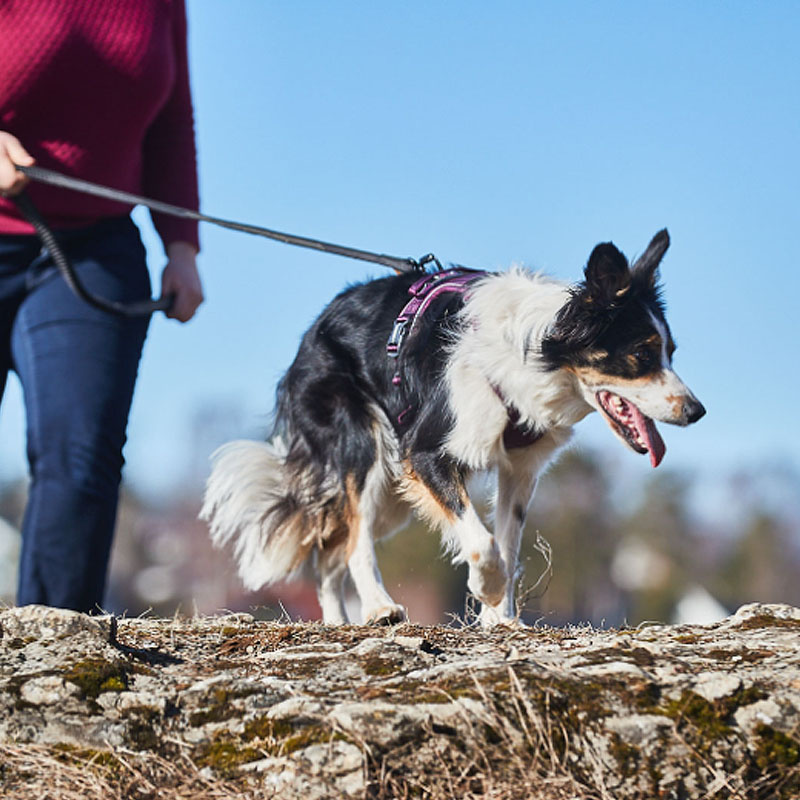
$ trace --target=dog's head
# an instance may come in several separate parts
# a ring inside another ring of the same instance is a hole
[[[601,413],[615,434],[637,453],[649,453],[654,468],[661,462],[666,448],[653,420],[685,426],[698,421],[706,410],[672,369],[672,357],[675,347],[664,313],[657,273],[660,262],[669,245],[668,232],[663,230],[656,234],[642,256],[630,267],[626,258],[612,243],[598,244],[592,252],[584,272],[585,280],[573,288],[569,301],[561,309],[542,342],[542,355],[548,368],[568,370],[573,373],[585,401]]]

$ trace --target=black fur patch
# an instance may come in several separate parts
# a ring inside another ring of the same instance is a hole
[[[559,312],[553,325],[542,342],[541,355],[547,368],[553,370],[565,367],[590,367],[608,375],[631,379],[653,374],[661,369],[661,348],[664,343],[670,356],[674,347],[665,317],[665,310],[657,280],[656,271],[670,240],[665,230],[655,236],[644,254],[631,269],[624,255],[611,243],[596,245],[584,271],[585,279],[572,289],[570,300]],[[667,342],[663,343],[653,318],[657,319],[666,333]]]
[[[278,386],[275,434],[282,436],[288,447],[288,465],[298,472],[311,468],[320,489],[325,478],[335,474],[343,490],[349,477],[359,492],[376,457],[374,409],[379,409],[394,430],[400,442],[401,453],[441,504],[456,514],[463,513],[463,473],[460,467],[442,454],[444,441],[452,426],[452,415],[443,378],[446,361],[445,347],[457,323],[453,316],[464,305],[461,295],[445,294],[433,301],[402,348],[399,359],[388,359],[385,346],[395,319],[409,299],[408,288],[419,276],[401,274],[353,286],[338,295],[325,309],[304,336],[295,359]],[[399,386],[391,382],[396,372],[401,376]]]

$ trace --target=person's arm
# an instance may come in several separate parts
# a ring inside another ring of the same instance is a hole
[[[199,207],[193,113],[189,76],[185,8],[182,0],[174,0],[173,5],[173,35],[176,75],[171,95],[149,129],[144,145],[143,158],[143,190],[146,195],[180,206],[195,209]],[[167,316],[186,323],[204,300],[201,282],[196,263],[199,244],[196,222],[154,213],[152,219],[167,252],[168,262],[162,274],[162,295],[175,294],[175,302]]]
[[[8,132],[0,131],[0,194],[12,196],[22,191],[28,182],[28,178],[16,169],[14,165],[31,166],[36,162],[27,152],[17,138]]]

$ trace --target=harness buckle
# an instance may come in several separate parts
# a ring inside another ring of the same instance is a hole
[[[387,355],[392,358],[397,358],[399,355],[400,347],[407,331],[408,320],[403,318],[398,318],[395,322],[391,333],[386,345]]]

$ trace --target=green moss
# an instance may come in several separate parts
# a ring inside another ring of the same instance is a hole
[[[123,773],[124,769],[122,764],[112,751],[79,747],[63,743],[53,745],[53,754],[55,759],[63,763],[74,764],[78,761],[83,767],[102,771],[109,775],[116,777]]]
[[[326,744],[331,741],[340,740],[345,740],[344,736],[337,732],[332,732],[330,729],[319,726],[310,726],[303,729],[293,736],[288,737],[281,742],[278,751],[280,755],[287,755],[315,744]]]
[[[242,746],[233,740],[220,737],[215,739],[210,743],[201,747],[196,751],[195,762],[198,766],[211,768],[218,774],[224,777],[234,776],[241,765],[260,758],[264,755],[256,748],[247,746]]]
[[[128,671],[120,664],[100,659],[88,659],[71,665],[64,674],[64,679],[78,686],[87,699],[96,699],[101,693],[111,691],[122,691],[128,688]]]
[[[124,691],[127,687],[126,682],[118,675],[112,675],[101,684],[100,688],[100,692],[115,691]]]
[[[773,767],[791,767],[797,765],[800,761],[800,742],[767,725],[761,724],[756,727],[755,732],[758,739],[755,754],[755,760],[758,767],[763,771]]]
[[[561,679],[549,681],[538,692],[534,692],[534,697],[542,711],[546,713],[554,712],[573,730],[578,730],[587,719],[600,719],[611,714],[605,702],[606,694],[610,691],[616,692],[625,685],[616,680],[579,680],[573,681]]]
[[[729,698],[729,713],[733,713],[738,707],[751,704],[768,697],[768,693],[759,687],[754,685],[744,689],[740,689]]]
[[[362,700],[387,699],[395,703],[411,705],[424,704],[445,704],[464,697],[479,699],[481,695],[472,679],[448,679],[436,682],[413,680],[403,680],[396,683],[365,686],[357,690]],[[487,683],[487,688],[492,691],[507,690],[509,685],[506,677],[500,681],[502,687],[493,681]],[[481,683],[486,683],[482,677]]]
[[[295,730],[290,724],[282,721],[276,721],[272,720],[267,717],[256,717],[248,722],[245,726],[242,738],[247,741],[258,739],[266,740],[281,735],[287,736]]]
[[[158,733],[158,728],[161,721],[161,715],[159,711],[151,707],[145,706],[136,706],[128,709],[126,714],[127,734],[128,741],[135,750],[142,751],[154,751],[159,749],[161,744]]]
[[[645,713],[654,709],[660,701],[661,697],[661,689],[658,684],[647,681],[637,685],[634,685],[631,691],[634,706],[640,711]]]
[[[731,729],[727,721],[728,713],[722,712],[719,706],[707,700],[694,692],[686,690],[678,699],[669,701],[661,710],[667,716],[676,721],[679,725],[686,720],[699,731],[705,740],[715,740],[730,733]]]
[[[641,756],[639,749],[623,740],[618,734],[612,733],[609,748],[612,755],[617,762],[620,776],[624,778],[630,778],[638,773]]]
[[[242,764],[268,756],[288,755],[314,744],[326,743],[337,740],[345,740],[344,736],[324,725],[313,725],[299,726],[286,721],[270,719],[266,717],[258,717],[249,721],[240,735],[227,732],[219,732],[210,743],[200,746],[197,751],[196,763],[202,766],[209,766],[222,776],[232,776]]]
[[[249,696],[255,693],[256,689],[247,689],[233,690],[225,688],[217,688],[208,696],[206,707],[191,714],[189,718],[189,724],[195,728],[209,723],[222,722],[235,716],[241,712],[232,701]]]
[[[402,662],[392,659],[382,658],[378,656],[374,656],[369,658],[361,664],[362,669],[367,675],[374,676],[386,676],[395,674]]]
[[[731,734],[731,723],[734,714],[739,707],[751,704],[767,697],[765,691],[755,685],[747,688],[741,688],[731,695],[710,701],[691,691],[684,691],[679,699],[670,701],[663,706],[652,709],[653,713],[662,713],[678,722],[688,721],[709,741]]]

